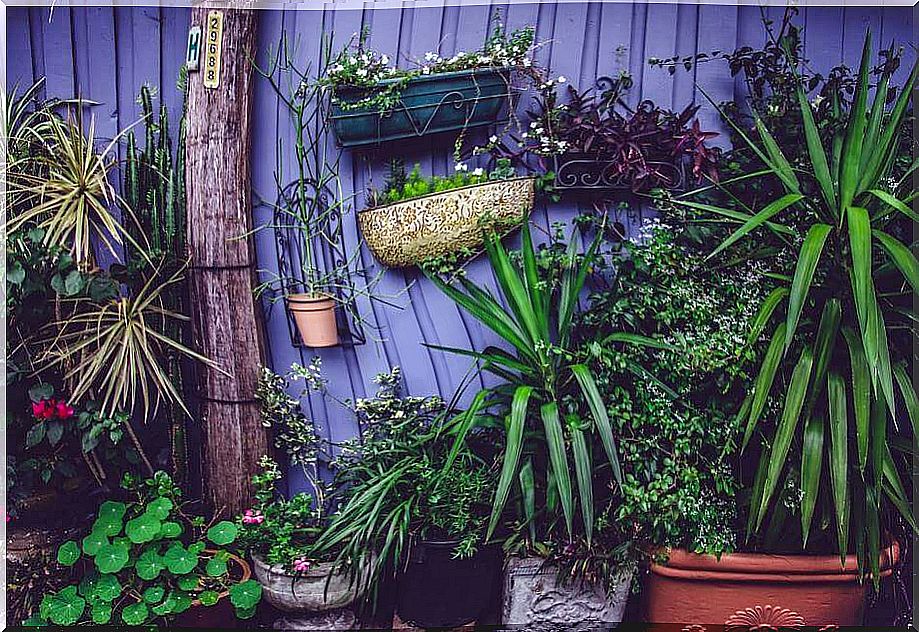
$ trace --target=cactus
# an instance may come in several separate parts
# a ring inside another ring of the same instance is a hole
[[[126,252],[126,266],[140,285],[158,268],[162,274],[171,274],[185,265],[187,257],[185,233],[186,203],[184,170],[185,164],[185,105],[179,123],[179,138],[174,159],[168,109],[162,102],[156,113],[153,103],[154,92],[146,85],[141,87],[138,100],[141,106],[144,143],[142,151],[133,130],[127,134],[122,196],[135,218],[128,222],[128,230],[135,234],[136,243],[147,244],[148,258],[136,252]],[[181,410],[170,408],[160,413],[168,420],[174,478],[181,481],[187,472],[186,420]],[[171,311],[185,314],[187,303],[187,282],[173,284],[163,295],[164,308]],[[175,386],[181,391],[188,377],[179,357],[169,351],[164,363]],[[190,332],[177,324],[171,324],[169,331],[163,333],[187,346],[190,342]],[[185,95],[186,76],[183,68],[177,85]]]

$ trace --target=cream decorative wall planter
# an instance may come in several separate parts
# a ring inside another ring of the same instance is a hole
[[[527,177],[483,183],[431,194],[362,211],[358,215],[358,222],[366,242],[376,258],[388,267],[403,267],[421,263],[425,260],[457,252],[464,248],[477,248],[483,244],[483,229],[506,230],[516,225],[532,211],[535,194],[535,179]]]
[[[545,565],[543,558],[533,557],[508,559],[505,569],[502,611],[502,625],[560,626],[593,629],[599,624],[621,623],[632,583],[633,573],[632,568],[622,568],[612,586],[606,587],[591,582],[575,580],[565,584],[558,578],[556,568]]]

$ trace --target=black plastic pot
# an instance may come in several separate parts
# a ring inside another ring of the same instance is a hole
[[[477,553],[470,558],[454,559],[453,555],[457,542],[422,542],[414,545],[407,567],[397,580],[397,614],[403,622],[423,628],[451,628],[467,624],[478,619],[484,614],[500,588],[500,576],[503,560],[503,553],[499,544],[480,547]]]

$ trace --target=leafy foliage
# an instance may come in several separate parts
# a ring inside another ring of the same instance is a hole
[[[211,606],[223,595],[228,595],[240,619],[252,616],[261,594],[261,586],[254,580],[241,581],[236,568],[230,571],[230,553],[224,547],[234,543],[237,533],[237,526],[227,521],[206,525],[202,517],[186,515],[181,504],[181,492],[163,471],[142,483],[127,476],[123,485],[134,498],[129,502],[110,500],[101,505],[91,531],[79,543],[70,539],[59,547],[56,559],[61,566],[79,568],[78,582],[43,595],[38,612],[33,614],[32,624],[74,625],[79,623],[140,625],[160,620],[167,621],[196,605]]]
[[[372,207],[395,203],[422,196],[487,182],[513,178],[516,174],[508,158],[498,162],[493,170],[489,171],[479,167],[470,172],[465,162],[456,162],[453,176],[435,176],[428,178],[421,175],[421,164],[416,164],[411,171],[406,174],[404,164],[398,160],[391,162],[387,180],[383,189],[379,191],[371,188],[368,193],[368,206]]]

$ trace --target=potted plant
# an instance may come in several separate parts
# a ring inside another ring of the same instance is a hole
[[[402,267],[421,263],[465,250],[481,248],[486,230],[504,232],[516,226],[530,214],[534,201],[536,179],[528,177],[517,177],[508,160],[502,161],[491,172],[481,168],[470,170],[465,162],[457,160],[453,176],[425,178],[420,174],[420,164],[407,174],[401,162],[392,163],[386,184],[381,191],[372,189],[368,197],[368,208],[358,213],[358,222],[367,244],[378,260],[390,267]]]
[[[401,69],[392,66],[388,55],[378,53],[366,47],[369,34],[366,30],[328,62],[321,80],[331,91],[331,123],[342,147],[360,146],[448,131],[457,131],[495,123],[503,108],[511,107],[511,72],[532,68],[530,53],[533,46],[535,30],[531,27],[525,27],[508,34],[498,20],[481,50],[458,53],[449,59],[432,52],[427,54],[417,68]]]
[[[286,150],[280,137],[276,147],[275,192],[273,198],[264,200],[261,205],[272,218],[256,230],[271,230],[277,245],[279,262],[277,273],[261,270],[264,279],[256,289],[256,293],[272,302],[283,300],[305,346],[315,348],[335,346],[343,342],[338,323],[362,321],[354,306],[356,298],[363,297],[369,300],[384,300],[372,292],[379,277],[369,278],[360,261],[360,248],[345,248],[342,238],[342,220],[351,210],[350,198],[344,195],[339,169],[340,155],[327,155],[326,101],[319,83],[295,63],[287,39],[283,37],[275,59],[265,67],[255,68],[274,90],[285,107],[292,125],[293,155],[292,167],[285,169]]]
[[[681,602],[679,619],[747,625],[861,625],[869,578],[876,586],[897,561],[896,518],[902,519],[901,538],[916,528],[901,475],[912,461],[901,447],[911,445],[917,406],[908,371],[917,262],[906,245],[914,215],[907,203],[915,196],[905,121],[918,70],[915,64],[905,85],[895,91],[890,79],[899,63],[889,53],[877,70],[875,97],[869,98],[872,53],[868,34],[850,101],[836,87],[828,93],[829,104],[815,111],[798,70],[800,41],[792,35],[775,41],[783,73],[791,87],[784,116],[802,131],[792,143],[779,145],[783,122],[754,111],[755,138],[728,116],[744,146],[765,169],[770,179],[758,182],[754,198],[736,194],[702,200],[680,199],[679,206],[739,223],[712,253],[744,260],[775,252],[780,282],[762,302],[752,334],[768,341],[752,390],[739,410],[744,456],[753,460],[747,528],[751,552],[714,558],[671,550],[669,562],[653,566],[646,587],[650,620],[670,621],[678,615],[671,603]],[[755,549],[781,553],[766,556]]]
[[[475,447],[455,446],[450,436],[451,426],[445,425],[444,402],[436,397],[401,397],[401,375],[398,368],[375,378],[379,387],[376,396],[353,403],[361,425],[361,436],[344,444],[335,464],[335,483],[341,507],[317,542],[319,550],[340,549],[339,563],[351,568],[357,582],[367,582],[375,588],[388,579],[395,580],[396,611],[402,621],[423,627],[447,628],[467,624],[482,617],[496,593],[502,557],[500,547],[487,544],[484,537],[490,508],[486,500],[493,492],[497,474],[492,466],[494,454],[484,439]]]
[[[691,105],[676,113],[645,99],[632,109],[624,100],[633,81],[626,72],[613,79],[605,77],[598,81],[598,90],[577,91],[563,75],[540,83],[534,109],[528,112],[529,126],[504,138],[495,137],[483,148],[498,157],[510,158],[553,176],[555,191],[620,191],[628,193],[645,193],[653,189],[682,190],[687,184],[687,171],[697,183],[704,177],[716,178],[716,163],[720,150],[706,144],[718,134],[701,130],[696,114],[699,107]],[[563,86],[567,88],[565,100],[559,97]]]
[[[227,598],[240,619],[253,616],[261,594],[261,586],[249,577],[250,571],[247,563],[226,548],[235,541],[239,529],[228,520],[208,524],[202,517],[185,514],[180,491],[165,472],[157,472],[154,477],[141,482],[127,475],[123,485],[132,497],[128,502],[110,500],[101,505],[91,530],[80,542],[69,540],[58,548],[57,561],[63,566],[77,568],[79,580],[59,590],[43,595],[38,611],[29,622],[67,626],[83,623],[105,625],[115,621],[132,626],[158,621],[171,621],[193,608],[211,608]],[[233,622],[220,621],[219,628]]]
[[[458,304],[505,340],[511,351],[492,347],[479,351],[452,350],[480,359],[484,370],[492,372],[501,379],[497,385],[479,392],[460,423],[463,430],[483,424],[503,426],[507,439],[487,533],[490,538],[502,521],[506,508],[520,507],[509,541],[526,545],[508,548],[537,553],[543,560],[524,562],[526,575],[536,565],[559,572],[558,558],[602,559],[609,585],[598,585],[592,572],[582,564],[573,574],[576,581],[559,581],[552,598],[571,603],[589,603],[583,608],[554,607],[545,612],[544,623],[618,622],[623,614],[624,596],[616,602],[608,596],[625,594],[631,581],[631,572],[617,573],[614,558],[616,527],[598,529],[609,489],[622,480],[613,427],[586,357],[573,345],[572,328],[579,297],[597,255],[600,233],[581,255],[576,231],[567,246],[535,250],[527,224],[523,226],[521,251],[512,258],[494,236],[485,242],[501,296],[497,297],[460,276],[456,287],[432,275],[431,280]],[[526,623],[541,616],[532,593],[540,590],[540,580],[521,582],[521,593],[511,592],[510,598],[523,600],[529,606],[517,607],[505,592],[505,623]],[[607,343],[658,344],[638,336],[611,336]],[[509,560],[505,587],[514,584],[519,564]]]

